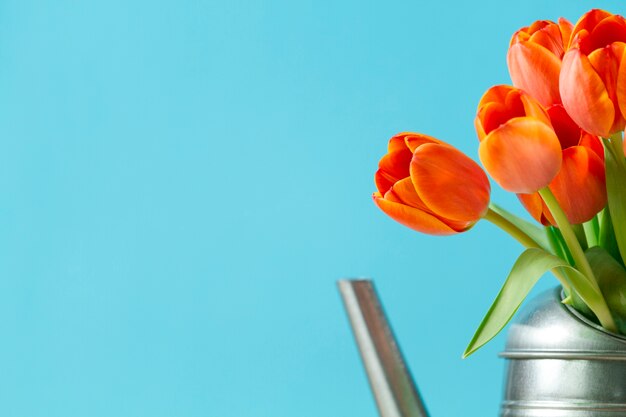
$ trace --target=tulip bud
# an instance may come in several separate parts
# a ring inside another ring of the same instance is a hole
[[[572,23],[561,17],[558,24],[550,21],[536,21],[531,26],[522,28],[513,35],[507,56],[507,62],[512,81],[514,86],[525,91],[539,101],[545,108],[561,102],[559,90],[559,76],[561,69],[561,61],[573,27]]]
[[[490,196],[490,185],[484,171],[471,159],[455,148],[437,139],[417,133],[401,133],[390,139],[388,153],[381,159],[375,180],[378,191],[373,194],[374,201],[381,210],[398,222],[419,232],[435,235],[447,235],[459,233],[469,229],[487,213]]]
[[[626,123],[626,66],[623,62],[626,51],[626,20],[621,16],[612,14],[605,11],[594,9],[582,16],[573,29],[570,44],[563,58],[562,68],[559,80],[562,103],[573,120],[583,129],[595,135],[607,137],[612,133],[623,130]]]
[[[605,207],[607,201],[604,164],[603,146],[598,138],[580,129],[567,114],[561,105],[556,105],[548,109],[551,122],[561,144],[563,157],[561,168],[549,185],[550,189],[559,203],[571,224],[580,224],[589,220]],[[545,225],[557,225],[546,205],[537,192],[532,194],[518,194],[518,197],[524,206],[535,219]]]
[[[482,98],[479,104],[475,125],[480,142],[479,149],[479,157],[486,170],[503,189],[516,193],[533,193],[548,185],[560,169],[562,156],[559,141],[552,127],[547,113],[537,101],[522,91],[510,86],[496,86],[489,89]]]

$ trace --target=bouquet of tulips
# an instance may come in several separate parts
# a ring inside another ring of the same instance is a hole
[[[481,219],[489,220],[527,248],[516,261],[502,288],[464,353],[465,358],[493,338],[509,321],[540,277],[550,270],[562,286],[565,297],[562,301],[611,332],[626,334],[626,163],[623,133],[626,123],[626,18],[601,10],[590,10],[574,25],[562,17],[558,22],[538,21],[517,31],[511,39],[507,60],[513,86],[501,85],[490,88],[479,101],[475,125],[479,143],[478,153],[485,170],[460,151],[439,139],[418,133],[400,133],[390,139],[387,153],[380,161],[375,177],[377,191],[373,195],[374,203],[392,219],[419,232],[435,235],[447,235],[465,232]],[[490,202],[490,184],[486,171],[502,189],[515,193],[536,224],[520,218]]]

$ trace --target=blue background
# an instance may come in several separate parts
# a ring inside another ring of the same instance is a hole
[[[434,135],[477,157],[473,118],[480,95],[491,85],[509,82],[504,58],[512,32],[538,19],[576,18],[593,6],[625,14],[621,1],[575,2],[498,2],[246,1],[214,2],[184,1],[29,2],[4,0],[0,9],[0,416],[377,416],[376,411],[335,285],[338,277],[373,276],[406,356],[433,416],[496,416],[501,392],[503,336],[464,362],[459,357],[521,248],[490,224],[480,224],[467,234],[446,238],[419,235],[391,221],[372,204],[373,174],[390,136],[406,129]],[[494,189],[494,199],[519,212],[517,200]],[[545,278],[540,287],[555,285],[554,278]]]

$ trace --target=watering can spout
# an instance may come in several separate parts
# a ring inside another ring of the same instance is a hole
[[[338,285],[350,322],[378,408],[381,417],[429,417],[424,404],[404,360],[371,280],[363,279],[347,279],[338,281]]]

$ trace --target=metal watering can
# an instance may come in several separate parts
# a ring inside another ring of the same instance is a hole
[[[554,288],[525,303],[509,327],[505,351],[500,356],[506,359],[505,386],[499,417],[611,417],[626,416],[626,338],[609,333],[561,303],[560,288]],[[428,412],[403,358],[372,282],[368,280],[339,280],[338,285],[381,417],[429,417]]]

